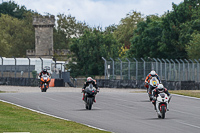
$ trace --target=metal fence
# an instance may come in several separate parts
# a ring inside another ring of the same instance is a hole
[[[200,69],[199,71],[199,66],[200,58],[199,60],[193,59],[195,60],[187,59],[174,59],[176,60],[168,59],[150,58],[147,60],[142,59],[144,58],[138,59],[135,58],[131,59],[126,59],[122,61],[120,58],[114,60],[111,58],[106,60],[106,59],[102,57],[104,61],[104,69],[105,79],[116,79],[127,80],[125,79],[134,80],[144,80],[149,72],[152,70],[155,70],[159,76],[161,80],[172,81],[194,81],[199,82],[199,75]]]
[[[65,72],[65,63],[62,63],[65,61],[57,61],[57,62],[51,59],[41,58],[13,58],[9,58],[1,57],[0,55],[0,77],[19,78],[36,78],[43,68],[45,68],[49,71],[48,72],[52,73],[52,76],[56,78],[62,78],[62,72]]]

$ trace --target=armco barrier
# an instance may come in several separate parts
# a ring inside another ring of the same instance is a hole
[[[9,85],[24,86],[38,86],[38,79],[32,78],[16,78],[4,77],[2,78],[1,76],[0,80],[0,84],[3,85]]]
[[[22,86],[38,86],[39,84],[39,80],[34,78],[17,78],[3,77],[4,78],[0,77],[0,85],[7,85]],[[64,87],[65,85],[64,80],[62,79],[55,79],[54,82],[54,86],[57,87]]]
[[[97,79],[97,83],[100,88],[131,88],[135,89],[137,88],[144,89],[144,81],[142,80],[117,80],[101,79]],[[163,85],[169,90],[200,90],[200,84],[199,82],[191,81],[162,81]],[[38,79],[32,78],[16,78],[0,77],[0,85],[7,85],[24,86],[38,86]],[[64,87],[65,85],[65,83],[63,79],[55,79],[54,84],[55,87]]]

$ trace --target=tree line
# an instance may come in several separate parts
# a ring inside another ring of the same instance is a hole
[[[172,11],[166,11],[162,16],[155,15],[143,16],[140,12],[132,11],[126,14],[126,17],[121,19],[118,25],[112,24],[104,29],[103,31],[101,26],[91,27],[85,22],[76,21],[76,18],[70,15],[60,14],[57,15],[56,27],[54,27],[54,49],[69,49],[73,54],[68,55],[69,63],[66,68],[71,70],[71,74],[74,78],[79,75],[103,75],[104,71],[104,62],[101,57],[108,59],[111,58],[115,59],[119,57],[121,59],[130,58],[128,59],[137,58],[141,58],[148,59],[148,57],[154,58],[177,59],[200,59],[200,8],[199,6],[200,0],[183,0],[185,1],[177,5],[172,2]],[[24,6],[20,6],[13,2],[9,1],[10,2],[3,2],[0,6],[0,56],[13,57],[11,56],[20,57],[26,57],[26,49],[34,49],[35,40],[34,37],[34,29],[32,25],[32,16],[41,14],[28,9]],[[56,54],[54,58],[59,58]]]

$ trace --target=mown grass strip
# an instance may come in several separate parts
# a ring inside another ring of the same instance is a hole
[[[169,90],[169,93],[173,94],[177,94],[187,96],[200,98],[200,90]],[[144,91],[132,91],[132,93],[147,93],[145,89]]]
[[[188,96],[200,98],[200,90],[169,90],[170,93],[175,94],[183,95]]]
[[[5,93],[5,91],[0,91],[0,93]]]
[[[0,102],[0,133],[7,132],[21,132],[40,133],[109,133],[107,132],[92,128],[89,127],[75,122],[63,120],[49,116],[48,116],[34,112],[31,111],[17,106],[2,102]]]

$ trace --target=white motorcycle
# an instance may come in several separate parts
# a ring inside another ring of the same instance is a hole
[[[167,94],[163,93],[159,93],[161,94],[158,94],[156,102],[156,111],[159,119],[160,118],[164,119],[165,118],[165,114],[168,110],[168,105],[171,98],[172,97],[168,97]]]

